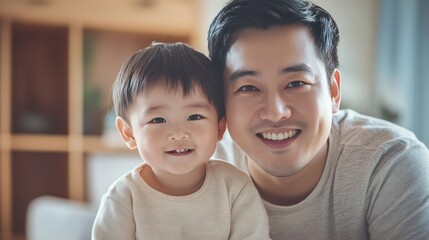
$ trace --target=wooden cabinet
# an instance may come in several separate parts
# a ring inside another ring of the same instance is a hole
[[[201,42],[197,16],[199,5],[197,0],[108,0],[104,1],[98,0],[27,0],[0,0],[0,200],[0,217],[2,235],[16,234],[21,235],[25,234],[25,223],[27,207],[31,200],[41,195],[51,195],[85,201],[85,154],[97,152],[130,154],[124,145],[117,146],[111,144],[103,137],[108,126],[111,106],[110,89],[122,63],[135,51],[148,45],[153,41],[171,42],[176,41],[186,42],[198,49]]]

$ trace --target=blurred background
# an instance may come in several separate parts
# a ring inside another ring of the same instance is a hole
[[[153,41],[182,41],[207,54],[207,29],[212,19],[227,1],[223,0],[0,0],[0,228],[0,240],[15,239],[89,239],[91,224],[101,196],[113,181],[141,161],[136,153],[127,150],[114,129],[110,95],[111,86],[122,63],[135,51],[148,45]],[[429,145],[429,98],[429,16],[429,0],[313,0],[333,15],[340,29],[339,57],[342,76],[342,108],[352,108],[362,113],[388,120],[414,131],[420,140]]]

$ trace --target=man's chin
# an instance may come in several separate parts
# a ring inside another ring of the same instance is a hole
[[[295,175],[299,173],[302,169],[302,167],[293,166],[289,164],[286,165],[284,160],[285,159],[276,161],[277,160],[273,160],[268,163],[265,161],[255,160],[249,159],[249,160],[254,162],[258,167],[265,174],[273,177],[280,178],[290,177]]]

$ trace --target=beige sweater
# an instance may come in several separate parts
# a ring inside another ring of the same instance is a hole
[[[110,188],[103,198],[93,228],[92,239],[113,239],[117,240],[138,239],[196,239],[200,240],[205,239],[213,240],[218,239],[253,239],[258,240],[269,239],[268,221],[264,207],[256,189],[248,176],[233,166],[222,161],[212,160],[207,165],[207,172],[204,184],[197,192],[186,196],[170,196],[157,191],[147,185],[138,173],[145,164],[140,165],[116,181]]]

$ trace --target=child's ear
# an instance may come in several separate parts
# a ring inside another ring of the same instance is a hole
[[[226,121],[225,117],[223,117],[219,120],[218,127],[218,140],[219,142],[222,138],[225,132],[226,128]]]
[[[133,136],[132,130],[131,128],[124,119],[118,116],[116,119],[116,127],[120,134],[123,140],[130,149],[135,149],[136,147],[136,142]]]

